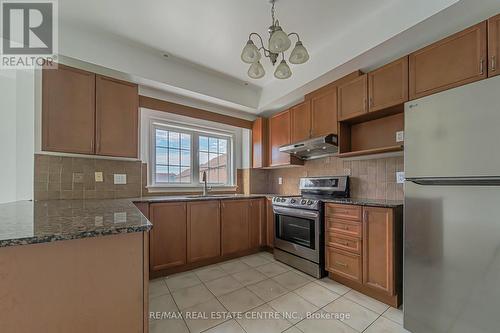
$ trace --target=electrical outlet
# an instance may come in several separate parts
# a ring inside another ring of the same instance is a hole
[[[95,172],[95,182],[103,182],[103,172]]]
[[[346,176],[350,176],[351,174],[351,169],[349,168],[345,168],[344,171],[344,175]]]
[[[404,131],[397,131],[396,134],[396,142],[403,142],[404,140]]]
[[[396,179],[398,184],[401,184],[405,182],[405,172],[396,172]]]
[[[114,174],[114,184],[117,185],[123,185],[127,184],[127,175],[125,174]]]
[[[283,178],[282,177],[278,177],[278,184],[281,185],[283,184]]]

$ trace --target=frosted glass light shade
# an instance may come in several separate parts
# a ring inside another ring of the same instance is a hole
[[[288,65],[285,60],[282,60],[275,70],[274,76],[279,79],[286,79],[290,77],[291,77],[292,73],[290,68]]]
[[[280,53],[285,51],[289,49],[291,45],[291,41],[285,32],[278,26],[277,28],[278,29],[273,32],[269,41],[269,50],[274,53]]]
[[[265,74],[265,71],[262,65],[258,60],[256,63],[252,63],[247,73],[249,77],[254,79],[258,79],[262,78]]]
[[[302,42],[298,41],[295,46],[290,55],[289,61],[293,64],[302,64],[308,61],[309,59],[309,55],[306,49],[303,45]]]
[[[253,41],[249,40],[245,46],[242,51],[241,58],[243,62],[251,64],[258,62],[261,58],[261,54],[258,49],[253,42]]]

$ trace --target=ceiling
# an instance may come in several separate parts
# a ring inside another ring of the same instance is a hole
[[[283,81],[273,78],[273,69],[266,58],[262,61],[267,73],[262,80],[250,80],[246,74],[248,66],[240,61],[240,54],[250,32],[258,32],[264,37],[270,24],[270,5],[268,0],[105,0],[59,0],[60,34],[60,52],[64,55],[130,73],[140,83],[165,91],[178,93],[185,96],[256,114],[280,108],[297,100],[306,92],[341,74],[346,70],[333,72],[344,64],[458,2],[457,0],[278,0],[276,4],[276,15],[285,31],[298,32],[311,55],[311,60],[307,64],[292,67],[293,75],[291,79]],[[471,4],[477,1],[461,0]],[[483,0],[491,3],[497,0]]]

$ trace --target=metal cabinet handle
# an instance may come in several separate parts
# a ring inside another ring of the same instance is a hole
[[[371,96],[369,99],[369,103],[370,107],[373,107],[373,99]]]
[[[364,109],[366,112],[367,108],[367,100],[365,97],[364,102]]]
[[[339,266],[347,268],[349,266],[347,264],[337,261],[334,263]]]
[[[496,71],[496,56],[492,56],[491,59],[491,71]]]
[[[483,75],[484,73],[484,59],[481,59],[480,62],[480,74]]]

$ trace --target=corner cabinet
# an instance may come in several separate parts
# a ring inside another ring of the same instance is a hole
[[[270,147],[269,152],[269,166],[274,167],[292,165],[302,165],[304,161],[285,153],[281,153],[279,150],[280,147],[291,143],[291,112],[288,110],[272,116],[269,120],[269,143]]]
[[[500,74],[499,62],[500,50],[500,15],[496,15],[488,20],[488,54],[489,58],[488,75],[490,77],[495,76]]]
[[[367,207],[351,205],[327,204],[325,220],[325,243],[326,269],[330,274],[331,278],[369,296],[377,299],[394,307],[398,307],[402,299],[402,255],[403,251],[402,236],[402,207],[393,208]]]

